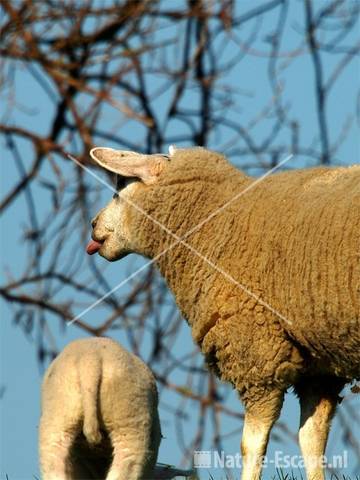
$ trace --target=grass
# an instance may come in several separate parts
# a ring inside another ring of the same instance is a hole
[[[300,472],[300,476],[293,475],[295,473],[288,474],[290,473],[284,473],[283,471],[279,470],[276,475],[269,478],[262,476],[262,480],[307,480]],[[326,480],[360,480],[360,476],[357,475],[352,477],[347,475],[341,475],[331,474],[326,476]],[[219,478],[220,477],[214,477],[210,474],[209,480],[234,480],[234,477],[227,477],[227,476]],[[190,478],[190,480],[196,480],[199,478],[195,476]]]
[[[300,476],[295,476],[294,473],[288,474],[290,473],[285,473],[281,470],[277,470],[277,475],[270,478],[265,478],[267,477],[262,476],[261,480],[307,480],[300,472]],[[360,476],[358,475],[352,477],[348,475],[341,475],[331,474],[326,476],[326,480],[360,480]],[[219,478],[220,477],[214,477],[210,474],[209,480],[235,480],[234,477],[227,477],[227,476]],[[192,476],[187,478],[187,480],[199,480],[199,478],[196,474]],[[32,479],[37,480],[41,479],[33,474]],[[6,480],[10,480],[9,476],[6,473],[5,478]]]

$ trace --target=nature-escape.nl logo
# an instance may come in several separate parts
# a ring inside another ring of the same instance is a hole
[[[242,467],[242,457],[240,453],[232,454],[227,454],[223,451],[194,451],[194,468],[230,468],[230,469]],[[280,469],[289,468],[297,469],[306,467],[304,459],[301,455],[292,455],[286,454],[280,450],[276,450],[273,459],[266,456],[262,457],[262,464],[264,468],[270,465]],[[307,459],[307,466],[310,463],[324,467],[343,469],[348,467],[348,453],[345,449],[341,454],[335,455],[331,457],[323,456]]]

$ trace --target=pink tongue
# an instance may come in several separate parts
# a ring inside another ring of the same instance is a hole
[[[90,255],[92,255],[98,251],[101,248],[102,244],[102,243],[92,240],[88,243],[88,244],[86,248],[86,252]]]

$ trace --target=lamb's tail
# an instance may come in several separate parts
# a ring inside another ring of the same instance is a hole
[[[102,372],[102,363],[101,359],[94,352],[90,355],[84,355],[81,360],[82,366],[80,370],[80,382],[83,405],[84,418],[83,423],[83,433],[85,437],[90,444],[97,444],[101,441],[102,437],[100,430],[99,417],[98,412],[100,383]]]

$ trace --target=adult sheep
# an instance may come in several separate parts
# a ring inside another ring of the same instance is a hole
[[[158,400],[155,378],[150,370],[139,358],[125,350],[116,342],[108,338],[90,338],[75,341],[69,344],[48,368],[43,382],[39,445],[41,470],[43,480],[73,480],[96,479],[119,480],[170,479],[177,475],[190,474],[165,465],[155,465],[161,438],[160,424],[157,410]]]
[[[112,262],[132,252],[154,259],[166,280],[208,363],[222,379],[231,382],[238,391],[245,407],[245,418],[241,448],[243,457],[242,480],[260,479],[262,457],[265,453],[271,427],[279,416],[285,392],[292,384],[300,400],[301,412],[299,439],[309,480],[324,479],[320,459],[324,452],[331,420],[344,384],[360,376],[360,297],[359,293],[360,275],[359,233],[360,229],[360,167],[307,169],[272,175],[259,182],[233,167],[222,155],[200,148],[175,150],[169,155],[146,155],[100,147],[90,150],[93,160],[107,170],[119,175],[124,187],[93,220],[93,239],[86,250],[91,254],[96,252]]]

